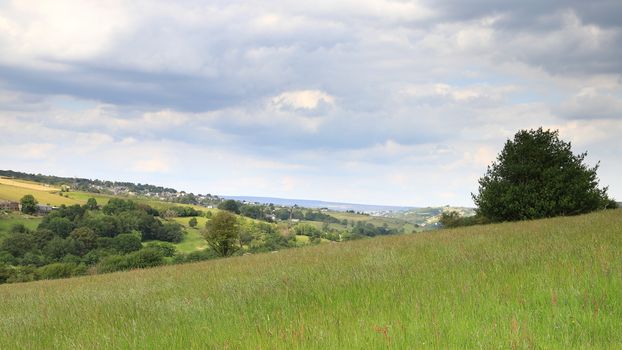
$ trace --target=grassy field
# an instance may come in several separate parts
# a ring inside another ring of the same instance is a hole
[[[409,223],[404,220],[396,218],[383,217],[377,216],[363,215],[354,213],[342,212],[334,212],[332,211],[328,213],[334,217],[340,220],[348,220],[348,222],[356,222],[361,221],[366,223],[370,223],[376,226],[380,227],[386,224],[390,229],[396,229],[401,232],[406,233],[410,233],[417,230],[413,224]]]
[[[392,236],[190,264],[86,277],[0,286],[0,348],[7,349],[189,348],[270,349],[314,348],[621,348],[622,341],[622,209],[574,217],[438,231],[411,235]]]
[[[24,195],[32,194],[40,204],[59,205],[64,204],[68,205],[85,203],[87,201],[82,201],[71,198],[67,198],[59,195],[51,190],[49,191],[39,190],[27,187],[18,186],[5,184],[6,183],[0,183],[0,199],[15,201],[19,201]]]
[[[182,218],[173,219],[183,225],[186,232],[186,234],[182,242],[176,244],[177,251],[185,253],[189,253],[198,250],[202,250],[206,248],[207,244],[205,240],[201,234],[200,230],[204,228],[207,221],[206,217],[196,217],[198,223],[197,224],[196,228],[191,228],[188,223],[191,218],[189,217]]]
[[[2,184],[17,187],[21,187],[39,191],[56,192],[60,191],[60,188],[41,183],[23,180],[0,177],[0,184]]]
[[[25,225],[28,229],[34,230],[38,226],[42,219],[41,217],[36,217],[19,213],[0,213],[0,240],[6,235],[13,225],[17,224],[21,224]]]

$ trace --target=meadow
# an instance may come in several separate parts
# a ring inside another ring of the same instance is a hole
[[[23,214],[19,213],[8,213],[0,212],[0,241],[9,231],[15,225],[21,224],[31,230],[35,230],[41,221],[41,217],[37,217]]]
[[[262,254],[102,275],[0,286],[0,348],[50,349],[55,348],[88,349],[113,348],[227,348],[232,349],[429,348],[621,348],[622,341],[622,209],[580,216],[462,228],[334,243]]]
[[[0,178],[0,199],[15,201],[19,201],[24,195],[31,194],[35,197],[40,204],[57,205],[66,204],[64,205],[82,204],[86,203],[86,200],[82,201],[71,198],[67,198],[56,193],[59,189],[51,187],[45,187],[41,184],[22,181],[18,181],[10,179]]]

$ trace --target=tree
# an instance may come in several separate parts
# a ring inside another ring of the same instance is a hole
[[[87,227],[79,227],[70,232],[69,237],[70,237],[82,243],[84,250],[80,252],[82,255],[91,250],[95,248],[97,244],[97,240],[98,236],[96,234],[91,228]]]
[[[224,257],[229,256],[236,252],[239,248],[238,242],[239,238],[239,226],[236,216],[227,211],[219,211],[206,225],[206,229],[204,232],[204,237],[211,248],[220,256]]]
[[[238,201],[232,200],[226,200],[224,201],[218,205],[218,209],[225,210],[234,213],[239,214],[240,212],[240,204]]]
[[[321,231],[316,227],[310,224],[303,223],[299,223],[301,224],[297,224],[294,228],[294,231],[296,235],[302,235],[312,237],[320,237],[321,235]]]
[[[197,226],[198,222],[196,218],[197,217],[192,217],[189,221],[189,226],[193,228]]]
[[[48,229],[55,233],[54,234],[63,238],[67,237],[74,228],[74,223],[68,219],[64,217],[53,217],[48,220],[44,219],[42,223],[40,224],[38,228],[43,229]]]
[[[167,222],[163,224],[158,233],[154,238],[159,240],[171,242],[178,243],[182,241],[184,232],[182,228],[183,226],[176,222]]]
[[[38,203],[36,199],[35,199],[33,195],[28,194],[24,196],[20,199],[21,205],[21,211],[26,214],[33,214],[36,212]]]
[[[558,131],[544,130],[540,128],[536,130],[521,130],[515,135],[513,140],[508,140],[496,161],[489,166],[485,175],[479,179],[479,191],[477,195],[472,194],[474,201],[478,208],[478,214],[493,222],[523,220],[566,215],[574,215],[610,207],[613,201],[606,196],[607,188],[599,189],[596,172],[599,164],[590,168],[584,162],[587,152],[576,155],[572,153],[570,143],[559,139]]]
[[[126,254],[131,252],[140,250],[142,248],[141,239],[139,235],[130,233],[128,234],[120,234],[113,238],[113,245],[116,250],[123,254]]]
[[[129,200],[125,200],[117,198],[112,198],[103,208],[104,213],[109,214],[107,215],[117,214],[122,212],[131,211],[138,209],[138,206],[133,201]]]
[[[94,210],[98,209],[98,204],[95,198],[90,198],[87,200],[86,207],[86,208],[90,210]]]
[[[241,215],[251,218],[258,219],[262,218],[262,210],[261,206],[249,204],[244,204],[239,208]]]
[[[14,232],[9,236],[4,239],[0,244],[0,250],[5,251],[9,253],[15,257],[21,257],[33,248],[34,244],[31,234],[22,232]]]

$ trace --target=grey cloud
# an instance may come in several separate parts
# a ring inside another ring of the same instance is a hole
[[[23,95],[20,102],[0,103],[0,117],[17,116],[29,127],[40,125],[42,138],[63,148],[72,131],[82,135],[98,132],[112,137],[115,144],[129,138],[138,143],[174,142],[202,149],[225,149],[252,157],[284,160],[290,164],[302,158],[314,164],[342,164],[348,159],[387,166],[400,163],[418,164],[436,161],[435,144],[455,145],[466,139],[475,142],[497,142],[521,128],[560,124],[557,115],[567,119],[589,118],[616,119],[619,111],[616,87],[594,96],[572,96],[586,77],[619,75],[622,70],[621,4],[617,1],[474,1],[429,1],[419,15],[416,2],[347,1],[317,1],[312,3],[270,2],[193,1],[176,3],[152,2],[147,6],[127,4],[131,24],[106,40],[107,44],[84,55],[63,55],[63,51],[31,53],[23,63],[0,38],[0,82],[4,89]],[[317,90],[334,98],[310,109],[285,102],[278,107],[269,105],[274,98],[290,91]],[[69,111],[53,100],[59,94],[90,102],[102,111]],[[528,102],[515,101],[509,87],[514,85],[531,95]],[[411,86],[421,86],[421,95],[402,93]],[[438,94],[433,91],[436,84],[448,85],[446,92]],[[2,134],[16,140],[27,133]],[[568,100],[555,110],[559,100]]]
[[[622,8],[618,0],[594,0],[590,1],[576,0],[552,0],[548,1],[532,0],[514,1],[492,0],[478,0],[465,2],[457,0],[442,0],[430,2],[430,6],[439,9],[440,17],[447,20],[471,20],[487,16],[502,14],[509,15],[501,23],[513,27],[524,27],[536,25],[539,18],[561,11],[572,10],[586,23],[593,24],[603,27],[620,27],[620,19],[622,15]]]
[[[437,9],[438,17],[434,20],[442,22],[470,22],[490,18],[496,18],[490,26],[494,31],[494,47],[489,54],[497,61],[505,62],[520,61],[535,67],[540,67],[553,74],[622,74],[622,63],[619,58],[622,54],[622,11],[622,4],[615,0],[589,1],[543,1],[533,0],[514,2],[493,0],[463,1],[448,0],[429,4]],[[573,23],[575,16],[577,23]]]
[[[562,103],[558,110],[561,116],[571,119],[615,119],[622,120],[622,98],[609,93],[601,93],[593,89],[583,89],[585,90]]]

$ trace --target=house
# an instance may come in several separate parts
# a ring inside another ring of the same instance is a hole
[[[36,205],[37,209],[36,210],[38,214],[46,214],[57,208],[49,205],[44,205],[38,204]]]
[[[0,200],[0,210],[7,211],[18,211],[22,208],[20,208],[20,203],[11,201]]]

